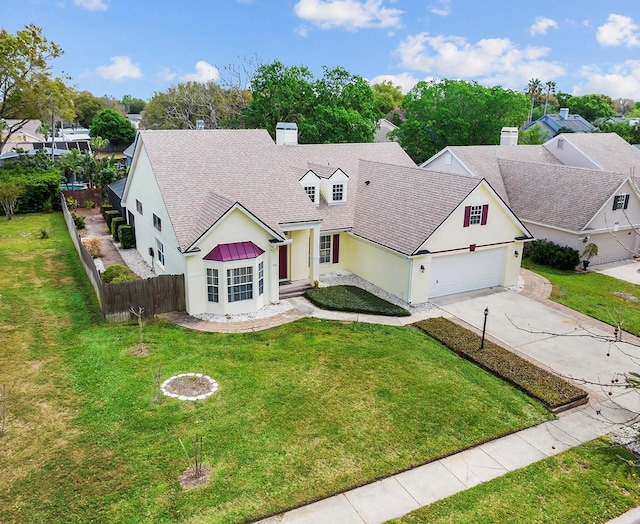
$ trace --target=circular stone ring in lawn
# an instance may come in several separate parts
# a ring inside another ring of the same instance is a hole
[[[197,373],[184,373],[172,377],[163,382],[160,388],[164,395],[182,400],[202,400],[214,394],[218,389],[218,383],[211,378],[205,375]]]

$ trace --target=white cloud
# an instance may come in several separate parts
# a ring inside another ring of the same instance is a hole
[[[614,14],[608,15],[608,22],[598,28],[596,37],[598,42],[603,46],[625,46],[629,47],[640,46],[640,26],[630,17]]]
[[[564,69],[558,63],[544,60],[551,50],[544,47],[529,46],[522,49],[506,38],[498,38],[482,39],[475,43],[469,43],[465,38],[456,36],[431,36],[427,33],[422,33],[405,38],[395,52],[400,58],[400,67],[422,72],[441,78],[462,78],[473,79],[486,84],[499,84],[512,89],[522,89],[530,77],[555,78],[564,75]]]
[[[296,34],[301,37],[307,37],[308,35],[308,29],[306,25],[302,24],[301,24],[294,29],[295,34]]]
[[[177,76],[177,74],[172,71],[171,70],[171,69],[167,67],[163,67],[155,76],[161,81],[166,82],[170,82],[174,80]]]
[[[119,81],[126,79],[134,79],[141,78],[143,75],[141,70],[137,65],[133,64],[129,57],[125,56],[115,56],[111,58],[112,65],[106,66],[99,66],[96,70],[99,76],[105,79]]]
[[[603,72],[595,66],[583,66],[580,73],[581,77],[585,79],[584,83],[573,88],[573,94],[580,95],[594,93],[602,93],[614,99],[619,98],[630,98],[635,100],[640,90],[640,60],[628,60],[623,63],[615,65],[607,72]]]
[[[537,35],[545,35],[549,29],[558,29],[558,23],[554,20],[549,18],[541,17],[537,17],[534,23],[530,28],[530,34],[534,36]]]
[[[103,11],[107,10],[108,6],[103,0],[74,0],[74,4],[77,6],[90,11]]]
[[[299,0],[294,7],[294,12],[298,17],[324,29],[343,27],[348,30],[355,30],[376,27],[399,27],[402,10],[383,7],[383,0]]]
[[[450,0],[437,0],[437,4],[429,6],[430,12],[438,16],[450,16],[451,12]]]
[[[379,75],[368,81],[371,85],[386,82],[391,82],[395,86],[399,86],[403,94],[405,94],[413,88],[418,83],[419,79],[410,73],[403,73],[395,75]]]
[[[220,73],[218,69],[205,61],[200,60],[195,65],[195,72],[193,73],[184,75],[181,77],[183,81],[187,81],[200,82],[204,83],[210,81],[216,81],[220,77]]]

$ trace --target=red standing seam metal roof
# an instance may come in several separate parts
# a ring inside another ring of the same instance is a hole
[[[206,260],[224,262],[236,260],[242,260],[255,258],[261,255],[265,251],[260,248],[250,241],[242,242],[223,244],[218,245],[203,258]]]

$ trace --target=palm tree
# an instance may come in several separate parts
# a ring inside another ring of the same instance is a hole
[[[550,95],[551,94],[555,94],[556,84],[556,83],[552,81],[548,81],[545,83],[546,91],[546,96],[544,108],[544,115],[548,114],[547,113],[547,108]]]
[[[101,151],[109,145],[109,140],[100,136],[94,136],[96,137],[91,137],[91,145],[96,151],[96,155],[95,153],[94,157],[100,154]]]
[[[542,87],[542,83],[540,79],[536,78],[529,80],[526,91],[529,96],[531,100],[530,108],[527,123],[532,121],[533,112],[535,97],[541,93]]]

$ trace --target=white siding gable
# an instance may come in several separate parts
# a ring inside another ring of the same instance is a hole
[[[319,206],[320,196],[320,192],[321,180],[311,169],[298,181],[301,185],[310,199],[316,207]]]
[[[330,177],[321,180],[321,185],[320,189],[322,196],[328,205],[342,204],[347,202],[347,187],[348,177],[341,169],[337,169]]]

